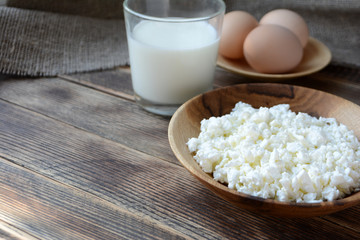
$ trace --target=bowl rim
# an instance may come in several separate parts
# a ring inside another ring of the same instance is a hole
[[[291,207],[304,209],[305,208],[309,208],[313,209],[320,208],[330,208],[346,206],[346,208],[360,204],[360,191],[353,192],[343,198],[330,201],[326,201],[310,203],[304,202],[295,202],[293,201],[289,202],[272,199],[267,199],[250,195],[245,193],[239,192],[237,190],[228,188],[226,185],[217,181],[209,174],[204,172],[193,157],[192,159],[199,168],[198,170],[194,169],[182,155],[177,147],[177,146],[172,129],[174,129],[175,120],[184,110],[189,105],[195,100],[216,91],[223,91],[229,88],[233,88],[242,85],[262,86],[267,85],[271,85],[273,86],[278,85],[287,86],[300,89],[304,89],[317,92],[321,92],[323,93],[350,103],[355,105],[360,108],[360,106],[348,100],[327,92],[306,87],[288,84],[276,83],[243,83],[224,87],[221,87],[196,96],[192,98],[179,107],[170,120],[168,128],[168,137],[170,145],[176,157],[185,168],[194,176],[203,182],[205,182],[223,191],[228,192],[237,197],[251,200],[263,204]],[[201,174],[195,174],[195,172],[199,173]]]

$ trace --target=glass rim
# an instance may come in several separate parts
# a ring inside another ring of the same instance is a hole
[[[147,20],[162,22],[175,22],[173,23],[189,22],[202,21],[211,19],[223,13],[225,13],[226,6],[223,0],[214,0],[220,3],[220,9],[212,14],[202,17],[179,18],[168,18],[156,17],[140,13],[137,12],[129,8],[127,4],[129,0],[124,0],[123,5],[124,10],[131,14],[144,19]]]

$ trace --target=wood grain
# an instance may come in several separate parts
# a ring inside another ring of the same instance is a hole
[[[7,192],[0,191],[0,236],[17,239],[25,236],[44,239],[48,236],[61,239],[61,228],[67,234],[76,229],[74,236],[101,239],[113,236],[131,239],[137,238],[138,229],[126,228],[130,225],[145,230],[145,238],[159,238],[220,239],[255,238],[266,239],[305,239],[320,238],[359,239],[360,235],[358,220],[360,205],[325,217],[305,219],[287,219],[257,215],[232,205],[211,193],[184,169],[174,157],[167,140],[167,127],[170,120],[143,111],[133,102],[130,71],[125,68],[91,73],[84,73],[48,79],[15,78],[11,76],[0,75],[0,144],[0,186]],[[343,97],[359,104],[360,70],[335,66],[330,66],[317,73],[287,82],[327,91]],[[217,68],[215,82],[215,88],[242,83],[251,83],[255,81]],[[92,211],[102,220],[98,223]],[[29,218],[23,218],[25,208]],[[53,227],[56,233],[49,233]],[[55,209],[55,216],[50,215]],[[9,192],[9,186],[14,186]]]
[[[137,216],[92,195],[61,184],[24,169],[0,158],[0,215],[1,219],[5,219],[11,224],[19,227],[38,238],[45,239],[114,239],[125,238],[164,239],[185,239],[184,235],[168,228],[153,220],[145,217]]]
[[[359,95],[360,87],[360,78],[359,71],[348,69],[348,71],[343,71],[343,73],[331,74],[334,70],[330,67],[326,69],[326,70],[305,78],[295,79],[291,81],[285,81],[284,83],[307,87],[323,91],[334,94],[341,97],[360,105],[360,99]]]
[[[178,164],[178,162],[174,157],[169,145],[167,138],[167,133],[168,119],[147,112],[142,109],[133,102],[105,93],[76,84],[56,78],[42,79],[21,79],[4,81],[0,82],[0,99],[15,103],[31,110],[61,121],[109,139],[123,144],[135,149],[166,160]]]
[[[269,237],[275,237],[294,236],[306,238],[310,236],[334,236],[345,238],[349,234],[360,237],[360,233],[351,229],[346,232],[341,231],[341,227],[318,218],[308,220],[296,219],[285,219],[269,218],[250,213],[233,206],[209,192],[184,169],[179,166],[150,156],[123,146],[119,144],[52,119],[6,103],[2,102],[0,106],[0,128],[3,132],[0,136],[0,150],[1,156],[23,167],[57,181],[89,193],[141,217],[146,216],[192,238],[199,238],[216,239],[223,238],[234,239],[241,235]],[[40,226],[41,229],[48,227],[46,222]],[[70,192],[63,196],[73,196]],[[289,230],[288,225],[295,226]],[[3,202],[12,202],[7,199]]]
[[[360,90],[360,70],[349,67],[329,65],[324,69],[316,73],[303,77],[293,79],[277,81],[270,81],[275,82],[295,85],[307,87],[328,92],[352,101],[357,104],[360,104],[360,97],[358,97],[358,93]],[[124,92],[132,99],[133,89],[132,91],[130,71],[127,69],[121,68],[123,69],[110,70],[99,73],[89,74],[91,73],[84,73],[68,76],[60,76],[66,79],[71,78],[75,83],[76,81],[86,83],[99,90],[110,89],[109,93],[115,91],[121,94]],[[269,82],[265,79],[253,79],[232,73],[219,67],[216,68],[214,86],[216,88],[243,83],[248,83]]]
[[[26,232],[22,231],[12,225],[11,225],[4,221],[0,221],[0,239],[6,240],[4,239],[23,240],[35,240],[40,238],[35,238],[35,237],[31,235]]]
[[[132,85],[131,81],[130,70],[122,68],[120,69],[111,70],[100,72],[89,73],[85,73],[70,75],[63,75],[58,77],[73,82],[96,89],[106,93],[126,99],[132,101],[134,101]]]

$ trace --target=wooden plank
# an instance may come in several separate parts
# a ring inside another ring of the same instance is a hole
[[[179,164],[175,158],[170,148],[167,138],[167,130],[169,119],[146,112],[134,103],[112,95],[107,94],[56,78],[45,78],[43,79],[25,79],[9,80],[0,82],[0,98],[9,101],[45,115],[62,121],[77,127],[118,142],[174,163]]]
[[[334,78],[336,77],[331,78],[327,75],[322,73],[318,73],[310,77],[305,77],[303,78],[285,81],[284,83],[293,84],[308,87],[319,90],[331,93],[353,102],[360,105],[360,99],[359,95],[360,89],[360,82],[358,83],[354,81],[350,81],[343,78]]]
[[[5,222],[0,220],[0,239],[6,240],[4,239],[23,240],[37,240],[40,238],[35,238],[35,237]]]
[[[70,75],[64,75],[58,77],[73,82],[96,89],[131,101],[134,101],[133,91],[132,86],[130,73],[129,69],[118,68],[120,69],[111,70],[100,72],[85,73]]]
[[[317,73],[312,74],[304,77],[293,79],[274,81],[280,83],[297,85],[311,88],[331,93],[351,101],[357,104],[360,104],[360,99],[359,95],[360,89],[360,70],[355,68],[348,68],[337,66],[330,65],[323,70]],[[219,68],[217,71],[216,83],[215,81],[217,87],[244,83],[261,82],[268,82],[270,81],[265,79],[263,80],[259,79],[257,80],[245,78],[235,74],[233,74]]]
[[[346,209],[345,210],[338,213],[335,213],[328,216],[326,216],[323,218],[332,222],[335,222],[342,226],[352,229],[355,231],[360,232],[360,224],[358,221],[354,221],[355,219],[359,219],[360,208],[360,204],[352,208]]]
[[[131,72],[129,68],[117,68],[119,69],[108,70],[100,72],[90,73],[80,73],[69,75],[64,75],[58,76],[61,78],[95,88],[110,93],[116,92],[118,94],[127,94],[127,96],[132,96],[128,99],[133,101],[133,91],[131,79]],[[249,81],[249,79],[240,76],[236,74],[231,73],[221,68],[217,67],[215,72],[214,87],[219,87],[231,85]]]
[[[214,86],[215,88],[244,83],[261,82],[278,82],[287,84],[291,84],[303,86],[320,90],[334,94],[354,102],[360,105],[360,99],[357,94],[360,90],[360,70],[355,68],[346,67],[340,66],[330,65],[318,73],[294,79],[276,81],[264,79],[250,79],[237,74],[232,73],[219,67],[216,68]],[[126,93],[129,99],[133,99],[133,92],[131,84],[131,80],[130,71],[125,68],[105,71],[93,74],[89,73],[82,73],[69,76],[64,75],[63,78],[76,82],[91,86],[97,89],[104,90],[110,93],[114,91],[118,93]]]
[[[75,128],[63,123],[4,102],[0,102],[0,156],[19,165],[58,181],[82,190],[106,200],[122,209],[126,209],[135,215],[146,216],[166,226],[195,239],[235,239],[241,237],[264,238],[329,238],[333,237],[343,239],[360,238],[360,233],[352,229],[345,229],[340,226],[322,218],[302,219],[282,219],[256,215],[235,207],[229,204],[211,193],[201,185],[182,167],[153,157],[98,136]],[[39,199],[66,198],[74,194],[64,193],[60,195],[49,190],[53,187],[46,187],[44,192],[49,192],[49,197],[42,194],[36,195]],[[27,186],[22,190],[26,192],[17,195],[13,198],[24,196],[24,203],[37,192],[25,193],[32,187]],[[21,177],[25,183],[30,177],[14,174]],[[4,212],[11,213],[12,206]],[[24,206],[36,205],[30,202]],[[9,170],[2,168],[4,173]],[[44,213],[54,208],[48,208]],[[350,221],[357,221],[356,217]],[[40,186],[39,183],[31,186]],[[10,202],[6,199],[2,202]]]
[[[345,68],[341,66],[335,66],[331,65],[319,72],[302,78],[286,80],[282,82],[289,84],[293,84],[313,88],[324,91],[329,92],[359,104],[360,104],[360,98],[357,96],[360,91],[360,72],[358,69],[350,68]],[[87,74],[79,74],[72,79],[72,80],[76,82],[76,78],[80,78],[85,82],[91,82],[97,88],[101,89],[104,84],[104,79],[108,83],[116,79],[120,79],[130,72],[121,68],[120,70],[112,71],[104,73],[106,77],[102,77],[101,72],[97,75]],[[220,68],[217,68],[214,86],[219,87],[249,82],[253,82],[255,81],[229,72]],[[351,219],[355,219],[358,211],[353,209],[346,210],[347,214],[335,214],[330,217],[326,217],[326,219],[348,225],[348,227],[359,230],[359,224],[355,221],[351,221]],[[126,76],[125,80],[126,89],[128,94],[132,94],[131,83],[130,77]],[[114,88],[110,85],[108,85],[109,89]],[[120,88],[115,87],[115,90],[120,90]],[[345,217],[347,221],[342,220]],[[120,73],[120,76],[115,76]]]
[[[345,83],[346,85],[346,82],[350,82],[360,84],[360,69],[355,67],[346,67],[339,65],[330,65],[325,68],[325,69],[321,71],[316,74],[318,76],[322,76],[322,78],[327,78],[336,79],[341,82],[346,81]]]
[[[137,216],[92,195],[61,184],[10,163],[0,157],[0,218],[5,220],[38,238],[43,239],[131,239],[139,238],[144,239],[186,239],[184,235],[169,228],[149,218]],[[20,235],[18,231],[14,232],[13,228],[11,228],[11,237],[12,239],[15,235],[17,239],[35,239],[29,235]],[[0,230],[5,225],[1,225]]]

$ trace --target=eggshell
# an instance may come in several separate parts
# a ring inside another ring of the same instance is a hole
[[[243,57],[243,44],[246,37],[250,31],[254,29],[258,25],[258,21],[254,17],[248,13],[243,11],[234,11],[227,13],[224,17],[221,38],[219,46],[219,52],[222,56],[233,59],[239,59]]]
[[[303,54],[303,48],[298,38],[289,30],[281,26],[268,24],[270,25],[260,25],[250,32],[246,38],[244,44],[244,52],[245,58],[249,65],[255,70],[262,73],[269,73],[273,74],[280,73],[285,73],[295,68],[301,61]]]
[[[259,24],[272,24],[279,25],[288,29],[294,33],[300,40],[301,43],[303,47],[305,47],[307,43],[309,35],[309,32],[308,27],[304,19],[297,13],[293,11],[286,9],[278,9],[269,12],[263,16],[260,20]]]

